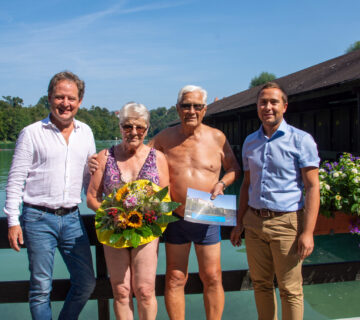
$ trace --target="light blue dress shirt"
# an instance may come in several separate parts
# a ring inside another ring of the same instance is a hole
[[[262,125],[256,132],[249,135],[246,139],[243,146],[242,153],[243,165],[244,171],[250,171],[249,206],[258,209],[264,208],[275,211],[284,212],[296,211],[304,207],[303,187],[304,187],[301,175],[301,168],[308,167],[319,167],[320,160],[318,155],[317,146],[311,135],[288,124],[283,119],[277,131],[269,138],[265,136]]]

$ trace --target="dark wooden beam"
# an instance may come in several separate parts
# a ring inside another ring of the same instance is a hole
[[[360,261],[352,261],[348,262],[342,262],[325,264],[303,265],[303,271],[304,285],[308,285],[349,281],[360,281]],[[0,303],[28,302],[28,292],[29,286],[28,281],[4,281],[0,283]],[[223,284],[225,292],[233,291],[252,290],[252,286],[250,276],[248,270],[230,270],[222,272]],[[110,283],[108,278],[98,278],[96,287],[90,299],[101,301],[107,301],[113,297]],[[70,287],[70,281],[67,279],[55,279],[53,282],[53,289],[51,295],[51,301],[61,301],[65,300],[67,292]],[[190,273],[185,290],[185,294],[198,294],[203,292],[203,287],[198,273]],[[156,276],[156,296],[164,296],[165,279],[165,275],[161,274]],[[100,304],[99,313],[103,316],[110,311],[108,308],[103,308]]]

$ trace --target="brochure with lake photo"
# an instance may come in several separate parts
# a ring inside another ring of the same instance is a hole
[[[188,188],[185,209],[184,219],[195,223],[210,224],[228,226],[236,226],[236,195],[218,195],[214,200],[210,200],[211,194],[209,193],[190,188]]]

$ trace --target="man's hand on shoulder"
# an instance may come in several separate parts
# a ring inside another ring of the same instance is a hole
[[[301,260],[303,260],[309,256],[312,252],[314,247],[314,243],[313,234],[311,233],[303,233],[299,236],[298,243],[298,254]]]
[[[88,157],[88,169],[90,174],[93,175],[98,168],[99,164],[99,162],[97,160],[98,154],[96,153]]]
[[[8,237],[11,248],[15,250],[16,251],[20,251],[20,246],[18,245],[24,245],[23,236],[22,230],[20,225],[15,225],[17,226],[12,226],[8,228]]]

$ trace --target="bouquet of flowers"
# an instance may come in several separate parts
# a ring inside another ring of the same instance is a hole
[[[168,223],[179,220],[170,213],[181,204],[176,202],[171,202],[168,192],[168,187],[161,188],[148,180],[137,180],[127,183],[107,196],[102,202],[100,208],[96,211],[95,222],[97,237],[101,243],[117,248],[134,247],[150,242],[161,235],[165,230]]]

